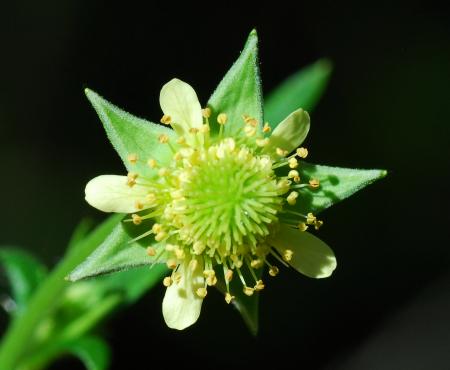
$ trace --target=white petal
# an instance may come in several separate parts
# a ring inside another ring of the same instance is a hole
[[[335,269],[337,264],[335,256],[331,248],[318,238],[307,232],[303,232],[285,225],[281,224],[279,232],[272,241],[273,246],[283,255],[285,251],[289,249],[293,251],[292,259],[288,263],[298,271],[309,277],[316,278],[324,278],[330,276]]]
[[[204,285],[204,281],[202,268],[198,267],[193,273],[187,262],[185,262],[178,269],[182,276],[181,280],[178,284],[173,282],[171,286],[167,288],[162,306],[163,316],[168,327],[175,329],[182,330],[190,326],[196,322],[200,314],[203,299],[197,296],[196,290]]]
[[[285,118],[274,130],[269,139],[269,143],[264,150],[274,151],[277,147],[285,150],[289,153],[301,145],[305,139],[309,131],[310,125],[310,118],[308,113],[302,109],[298,109]]]
[[[171,117],[171,125],[179,135],[184,135],[188,133],[190,128],[201,128],[203,121],[201,107],[194,89],[188,84],[176,78],[170,81],[163,86],[160,93],[160,104],[164,114]]]
[[[136,184],[131,187],[127,184],[127,176],[107,175],[102,175],[93,179],[86,185],[85,192],[85,199],[90,205],[104,212],[129,213],[136,212],[145,208],[136,208],[137,202],[143,203],[148,190],[143,186]]]

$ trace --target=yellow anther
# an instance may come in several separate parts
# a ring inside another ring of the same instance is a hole
[[[290,181],[285,179],[281,179],[281,180],[277,182],[277,189],[283,194],[289,191],[290,186],[291,182]]]
[[[269,133],[271,131],[271,127],[270,127],[268,122],[267,121],[264,125],[263,130],[264,133]]]
[[[204,277],[208,277],[215,276],[215,271],[211,269],[212,270],[204,270],[203,273]]]
[[[317,220],[314,224],[315,229],[318,230],[319,230],[322,225],[323,225],[323,221],[319,220]]]
[[[136,180],[138,177],[138,175],[139,174],[130,172],[130,173],[127,174],[127,185],[131,187],[135,185],[136,184]]]
[[[297,168],[298,166],[298,162],[296,158],[294,157],[293,157],[289,159],[288,162],[290,168]]]
[[[252,296],[254,292],[254,288],[249,287],[245,286],[244,286],[243,290],[244,294],[248,296]]]
[[[202,116],[205,118],[210,118],[211,114],[211,109],[209,107],[205,107],[207,108],[202,109]]]
[[[203,242],[199,241],[195,241],[197,242],[194,242],[193,247],[194,254],[199,255],[205,250],[206,246]]]
[[[215,276],[208,276],[206,279],[207,284],[208,286],[212,286],[216,285],[217,281],[217,277]]]
[[[276,154],[283,157],[287,155],[288,153],[287,151],[280,148],[276,148]]]
[[[181,145],[182,145],[186,144],[186,140],[184,136],[180,136],[177,140],[176,142]]]
[[[241,261],[237,255],[231,255],[230,257],[233,262],[235,266],[235,267],[240,268],[241,268],[243,263],[242,260]]]
[[[175,283],[179,284],[181,280],[182,276],[179,272],[174,272],[172,275],[172,279]]]
[[[161,168],[160,170],[159,168],[158,174],[160,177],[164,177],[168,175],[169,174],[169,170],[166,168]]]
[[[235,296],[233,296],[229,293],[227,292],[225,295],[225,300],[227,304],[230,304],[231,303],[234,298],[235,300]]]
[[[309,225],[311,225],[315,223],[317,219],[313,214],[314,213],[308,213],[307,216],[306,223]]]
[[[183,159],[183,157],[180,152],[176,152],[173,157],[174,159],[174,160],[178,161],[182,159]]]
[[[227,124],[226,123],[228,118],[226,114],[224,113],[220,113],[217,117],[217,122],[221,125]]]
[[[295,205],[298,197],[298,192],[294,191],[293,191],[288,195],[287,200],[288,204],[291,205]]]
[[[283,259],[288,262],[291,261],[294,253],[292,250],[288,249],[286,249],[283,254]]]
[[[244,128],[244,131],[247,137],[250,137],[255,135],[256,133],[256,128],[250,125],[249,125]]]
[[[315,189],[319,187],[320,185],[320,183],[318,179],[312,179],[310,180],[309,181],[309,185],[313,188]]]
[[[156,251],[154,247],[149,246],[148,248],[147,246],[146,252],[148,256],[152,257],[156,255]]]
[[[279,268],[275,266],[271,266],[269,270],[269,275],[273,277],[277,276],[279,272]]]
[[[293,182],[299,183],[300,181],[300,177],[298,171],[294,170],[290,170],[288,174],[288,178],[291,178],[295,181]]]
[[[152,226],[152,232],[156,234],[162,231],[162,226],[160,224],[156,223]]]
[[[308,228],[308,227],[304,222],[300,222],[298,225],[298,229],[302,232],[306,231]]]
[[[244,120],[246,124],[252,126],[252,127],[256,127],[258,123],[258,121],[254,118],[250,117],[246,117]]]
[[[207,289],[204,287],[200,287],[202,288],[198,288],[196,291],[197,296],[203,299],[204,298],[206,297],[207,293]]]
[[[169,142],[169,139],[168,135],[164,134],[161,134],[158,139],[160,143],[163,143],[164,144]]]
[[[177,261],[174,259],[169,259],[166,263],[166,264],[168,268],[173,270],[174,269],[177,267]]]
[[[264,289],[265,287],[265,286],[262,280],[258,280],[256,283],[255,287],[254,285],[254,290],[259,291]]]
[[[198,265],[198,261],[196,259],[192,259],[189,264],[189,269],[190,267],[191,271],[195,271],[197,269]]]
[[[165,277],[163,280],[163,285],[166,287],[168,287],[172,285],[172,281],[171,277],[167,276],[169,277]]]
[[[175,255],[177,258],[177,259],[181,260],[185,258],[185,254],[184,250],[178,247],[179,248],[175,249]]]
[[[166,125],[169,125],[171,122],[171,116],[164,114],[161,119],[160,122]]]
[[[199,129],[194,127],[191,127],[189,130],[190,133],[193,134],[197,134],[199,131]]]
[[[155,236],[155,240],[157,241],[161,241],[167,237],[167,233],[164,231],[162,231],[158,233]]]
[[[269,139],[267,138],[262,139],[260,138],[261,139],[256,139],[255,141],[257,145],[257,146],[262,147],[266,146],[269,142]]]
[[[136,225],[138,225],[142,223],[142,217],[136,214],[132,214],[131,216],[132,218],[132,222]]]
[[[151,193],[150,193],[148,194],[147,194],[145,198],[147,202],[152,203],[156,200],[156,198],[155,194]]]
[[[233,276],[233,270],[230,269],[226,271],[225,275],[225,279],[229,282],[232,280]]]
[[[129,154],[127,158],[130,163],[132,164],[136,164],[138,160],[138,155],[134,153],[130,154]]]
[[[157,165],[157,163],[155,159],[150,159],[147,161],[147,165],[151,168],[155,168]]]
[[[297,155],[301,158],[306,158],[308,155],[308,150],[306,148],[302,147],[296,150]]]
[[[261,267],[262,267],[263,263],[264,262],[260,259],[256,259],[252,260],[250,264],[252,268],[257,269]]]
[[[201,133],[205,133],[210,132],[210,128],[208,124],[205,124],[201,126],[199,130]]]
[[[142,210],[144,208],[144,204],[143,203],[139,201],[135,201],[135,208],[139,210]]]

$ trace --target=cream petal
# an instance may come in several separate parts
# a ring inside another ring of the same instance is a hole
[[[129,213],[136,212],[146,208],[136,207],[139,203],[143,204],[148,190],[144,186],[136,184],[131,187],[127,184],[127,176],[107,175],[102,175],[93,179],[86,185],[85,192],[85,199],[90,205],[104,212]]]
[[[285,118],[274,130],[270,136],[268,144],[265,148],[266,151],[274,151],[278,148],[285,150],[289,153],[291,152],[301,145],[305,139],[309,131],[310,125],[310,118],[308,113],[302,109],[298,109]]]
[[[294,229],[286,225],[281,224],[279,232],[272,241],[272,244],[283,257],[286,250],[291,250],[293,253],[292,258],[288,263],[298,271],[306,276],[314,278],[324,278],[330,276],[335,269],[337,264],[335,256],[331,248],[318,238],[307,232],[302,232],[298,229]]]
[[[160,93],[160,105],[165,115],[171,116],[171,125],[179,135],[186,135],[189,131],[190,128],[201,128],[203,121],[201,107],[196,93],[190,85],[178,79],[174,78],[163,86]]]
[[[163,316],[167,326],[173,329],[182,330],[190,326],[196,322],[200,315],[203,299],[197,296],[196,291],[199,288],[204,286],[203,269],[199,267],[193,272],[186,261],[178,267],[178,271],[181,275],[181,279],[179,283],[174,282],[167,289],[162,306]]]

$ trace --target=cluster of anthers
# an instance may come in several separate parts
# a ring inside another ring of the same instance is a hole
[[[224,111],[216,116],[220,128],[218,134],[213,137],[210,133],[211,108],[206,108],[202,111],[203,125],[199,128],[191,127],[187,133],[173,142],[164,134],[159,135],[159,142],[170,147],[173,157],[169,166],[162,166],[153,158],[139,158],[137,154],[130,153],[128,159],[131,165],[143,160],[153,169],[157,169],[157,178],[148,178],[136,172],[127,173],[127,186],[145,188],[145,196],[135,201],[135,209],[144,211],[133,213],[128,221],[138,225],[149,218],[154,222],[148,231],[136,238],[140,239],[152,235],[157,243],[147,247],[147,252],[157,263],[162,257],[173,272],[162,281],[166,287],[179,283],[188,269],[193,276],[197,270],[204,276],[196,279],[195,294],[202,299],[207,295],[207,287],[216,285],[218,280],[216,274],[222,274],[226,287],[225,299],[228,304],[235,298],[230,290],[230,281],[235,278],[240,279],[245,294],[249,296],[263,289],[265,285],[255,270],[268,266],[270,276],[276,276],[280,269],[268,259],[285,264],[293,258],[294,250],[286,249],[281,252],[271,245],[271,236],[282,223],[303,232],[312,226],[318,229],[323,223],[311,213],[301,214],[291,207],[301,200],[301,191],[306,188],[317,189],[320,185],[316,178],[303,183],[298,170],[301,160],[307,157],[309,151],[303,147],[297,148],[292,155],[280,147],[270,148],[270,127],[267,122],[258,133],[259,122],[253,117],[242,115],[241,133],[234,132],[233,137],[224,135],[224,127],[229,119]],[[288,176],[277,176],[277,170],[282,167],[289,167]],[[160,121],[167,126],[172,123],[172,117],[165,114]],[[245,267],[251,273],[247,276],[241,271]]]

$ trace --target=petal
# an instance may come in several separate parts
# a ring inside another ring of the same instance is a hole
[[[272,241],[273,245],[282,256],[285,251],[289,249],[293,251],[292,259],[288,263],[301,273],[309,277],[316,278],[324,278],[330,276],[335,269],[337,264],[335,256],[331,248],[322,241],[313,235],[307,232],[302,232],[285,225],[281,224],[280,230],[276,237]]]
[[[171,117],[171,125],[179,135],[185,135],[191,127],[199,128],[202,126],[203,122],[201,107],[194,89],[188,84],[178,79],[174,78],[163,86],[160,93],[160,104],[164,114]]]
[[[167,326],[173,329],[182,330],[190,326],[196,322],[200,314],[203,299],[197,296],[196,291],[199,287],[204,287],[203,269],[198,266],[194,272],[189,268],[189,264],[186,262],[180,265],[178,271],[182,277],[178,284],[173,282],[171,286],[167,288],[165,296],[162,304],[163,316]]]
[[[302,109],[298,109],[285,118],[275,129],[269,139],[269,142],[265,149],[273,152],[276,148],[280,148],[290,153],[302,144],[308,133],[310,126],[310,118],[308,113]]]
[[[148,191],[144,186],[136,184],[131,187],[127,184],[127,176],[107,175],[102,175],[93,179],[86,185],[85,192],[85,199],[90,205],[104,212],[130,213],[139,211],[146,208],[136,208],[137,202],[144,204],[145,198]]]

